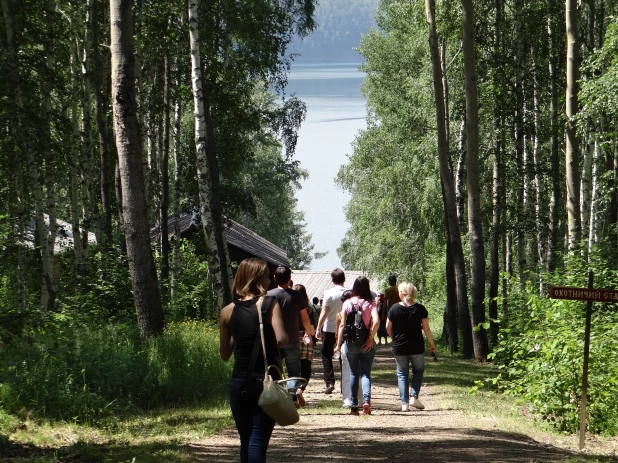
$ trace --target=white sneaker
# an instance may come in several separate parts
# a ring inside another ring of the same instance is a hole
[[[409,410],[409,406],[406,402],[406,404],[402,404],[401,409],[402,412],[408,412]]]
[[[350,400],[345,400],[347,401],[343,401],[343,405],[342,408],[351,408],[352,406],[352,401]]]
[[[425,407],[416,397],[412,397],[410,400],[409,405],[417,409],[421,410],[425,408]]]

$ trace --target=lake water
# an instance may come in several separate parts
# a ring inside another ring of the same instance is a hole
[[[296,193],[298,201],[298,209],[305,212],[308,231],[311,235],[316,251],[329,251],[325,258],[312,261],[311,270],[331,270],[342,265],[337,250],[349,226],[344,215],[344,208],[349,200],[349,195],[341,190],[335,183],[335,178],[341,165],[347,163],[347,157],[352,151],[351,144],[360,130],[366,129],[365,108],[365,101],[359,90],[364,76],[358,69],[358,64],[307,64],[292,66],[286,92],[290,94],[295,93],[307,106],[307,117],[300,129],[295,159],[300,161],[302,167],[309,171],[309,178],[302,183],[302,189]]]

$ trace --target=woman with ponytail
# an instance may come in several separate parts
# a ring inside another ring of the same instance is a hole
[[[413,284],[405,282],[398,286],[401,302],[393,304],[387,315],[386,329],[392,340],[393,352],[397,366],[397,370],[399,393],[403,412],[409,411],[410,406],[419,409],[424,409],[424,405],[419,401],[418,397],[423,379],[425,346],[422,332],[425,332],[432,353],[436,350],[428,321],[428,312],[424,306],[416,302],[417,290]],[[412,379],[409,381],[410,363],[412,367]]]

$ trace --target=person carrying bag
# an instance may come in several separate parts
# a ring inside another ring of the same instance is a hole
[[[275,381],[281,379],[276,369],[266,370],[267,365],[276,365],[279,358],[278,349],[286,345],[288,339],[283,323],[280,306],[274,298],[264,296],[270,283],[270,274],[266,262],[260,259],[251,258],[241,262],[237,270],[232,289],[236,300],[221,310],[219,323],[220,341],[220,356],[226,362],[234,353],[234,365],[230,387],[230,406],[240,439],[240,463],[262,463],[266,461],[266,454],[270,438],[276,421],[262,409],[258,402],[266,384],[264,380]]]

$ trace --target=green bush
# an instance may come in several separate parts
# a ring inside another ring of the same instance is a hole
[[[510,308],[508,322],[503,321],[499,344],[491,356],[501,370],[500,376],[490,381],[506,393],[523,395],[534,411],[563,431],[574,432],[578,429],[581,400],[585,318],[585,302],[549,299],[534,293],[530,284],[524,292],[513,285],[509,297]],[[589,432],[618,435],[618,317],[616,304],[595,304],[593,310],[590,351],[587,406],[588,428]],[[567,263],[568,272],[548,276],[548,282],[563,286],[585,287],[587,280],[587,264],[578,259],[573,259]],[[595,288],[614,288],[618,286],[616,271],[609,269],[610,262],[597,255],[593,257],[592,266],[596,277]],[[523,301],[522,305],[516,305],[516,301]]]
[[[140,340],[135,329],[124,325],[108,326],[96,329],[78,328],[40,332],[14,339],[0,355],[0,406],[11,414],[23,409],[32,411],[35,415],[81,422],[92,422],[103,416],[139,407],[146,408],[171,403],[178,404],[207,399],[220,399],[225,397],[231,365],[220,360],[218,353],[218,333],[205,322],[186,322],[169,325],[162,336],[146,341]]]

